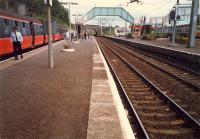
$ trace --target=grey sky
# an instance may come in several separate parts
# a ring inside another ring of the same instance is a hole
[[[62,2],[67,2],[71,1],[72,2],[76,2],[80,4],[76,6],[72,6],[72,14],[82,14],[82,15],[86,14],[89,10],[95,6],[99,7],[103,6],[106,7],[112,7],[121,6],[127,10],[133,17],[138,18],[139,18],[144,15],[148,17],[157,16],[165,16],[173,6],[175,4],[176,0],[140,0],[144,3],[141,5],[136,3],[130,4],[127,5],[127,2],[131,0],[58,0]],[[188,0],[180,0],[181,3],[192,3]],[[72,22],[74,22],[74,18],[72,18]],[[67,9],[67,6],[66,7]]]

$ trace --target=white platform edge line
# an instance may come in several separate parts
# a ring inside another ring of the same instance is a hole
[[[107,77],[108,75],[109,82],[111,89],[112,94],[117,111],[121,127],[123,133],[124,139],[135,139],[135,137],[130,124],[126,114],[126,112],[124,108],[118,91],[114,80],[111,74],[110,70],[102,53],[96,40],[97,39],[94,39],[96,43],[97,47],[103,61],[104,65],[106,69]]]

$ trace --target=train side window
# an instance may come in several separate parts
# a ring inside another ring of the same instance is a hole
[[[8,19],[4,19],[5,26],[9,26],[9,20]]]
[[[30,25],[29,23],[25,23],[25,25],[28,37],[29,36],[31,36],[31,32]]]
[[[10,20],[6,19],[4,19],[4,24],[5,24],[3,37],[10,37],[11,31]]]
[[[22,34],[23,36],[27,36],[27,31],[25,26],[25,22],[22,22]]]
[[[22,22],[22,27],[25,28],[25,22]]]
[[[42,25],[34,25],[35,33],[37,35],[43,35],[43,29]]]
[[[17,26],[18,28],[19,24],[18,21],[15,21],[15,26]]]

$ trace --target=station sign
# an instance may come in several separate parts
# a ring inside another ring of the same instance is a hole
[[[51,6],[52,6],[52,0],[44,0],[44,4]]]

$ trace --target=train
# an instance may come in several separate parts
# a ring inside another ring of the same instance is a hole
[[[115,35],[116,37],[120,37],[124,36],[129,33],[130,33],[130,31],[126,29],[125,31],[125,28],[116,27],[115,30]]]
[[[38,46],[41,46],[48,43],[48,34],[46,33],[47,27],[46,21],[41,19],[42,20],[38,20],[31,17],[23,16],[15,14],[2,11],[0,11],[0,58],[1,60],[3,56],[4,57],[13,53],[13,47],[10,39],[10,35],[14,26],[18,27],[18,30],[22,33],[23,39],[22,47],[23,51],[27,49],[32,49]],[[61,26],[62,25],[57,25],[56,27],[56,31],[52,34],[53,42],[60,40],[64,39],[64,35],[63,35],[66,30],[67,29]]]
[[[189,36],[190,26],[188,25],[180,25],[176,26],[176,34],[182,36],[188,37]],[[158,28],[157,31],[158,34],[162,34],[162,33],[166,36],[171,34],[172,30],[172,27],[166,27],[162,28]],[[197,25],[197,26],[196,35],[195,33],[196,38],[200,39],[200,25]]]
[[[176,28],[176,34],[178,34],[178,35],[187,37],[189,36],[190,26],[189,24],[185,24],[181,25],[177,25]],[[171,27],[169,26],[164,26],[163,28],[159,27],[156,29],[156,31],[158,34],[162,34],[163,33],[165,35],[170,35],[172,31],[172,25]],[[197,26],[195,35],[197,39],[198,38],[199,40],[200,36],[200,15],[198,15],[197,22]]]
[[[145,28],[146,32],[146,33],[150,33],[151,31],[155,31],[157,35],[162,34],[164,38],[165,37],[170,36],[172,33],[172,26],[165,26],[161,27],[161,25],[156,27],[151,25],[138,25],[140,24],[132,26],[129,27],[133,29],[132,35],[134,38],[141,37]],[[188,37],[189,36],[190,26],[189,24],[184,24],[186,25],[177,25],[176,28],[176,34],[182,36]],[[197,39],[200,39],[200,15],[198,15],[197,22],[197,27],[195,35]]]

